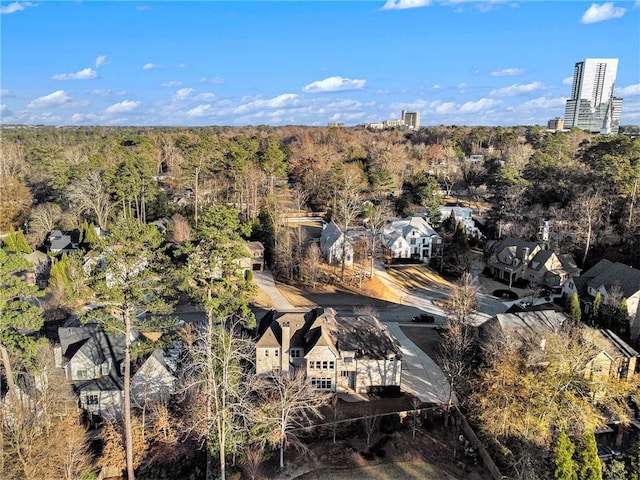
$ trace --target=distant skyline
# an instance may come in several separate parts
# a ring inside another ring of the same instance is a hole
[[[327,125],[330,121],[353,125],[400,118],[402,109],[420,112],[421,125],[545,125],[550,118],[563,117],[575,63],[590,58],[619,58],[615,95],[624,99],[620,125],[640,125],[640,0],[619,2],[545,1],[391,0],[375,2],[304,2],[130,1],[0,2],[0,121],[5,124],[185,126],[224,125]]]

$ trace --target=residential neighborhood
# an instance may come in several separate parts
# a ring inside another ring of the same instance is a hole
[[[521,128],[488,130],[487,147],[473,139],[485,130],[427,128],[380,130],[323,127],[317,145],[296,130],[154,131],[115,130],[105,135],[128,157],[115,156],[103,170],[86,165],[87,176],[49,180],[64,171],[39,162],[38,179],[19,177],[31,200],[2,206],[15,219],[3,226],[0,251],[1,321],[0,338],[3,478],[38,478],[36,472],[44,463],[59,478],[232,478],[285,478],[338,469],[358,475],[366,468],[402,470],[408,462],[420,472],[406,478],[427,478],[432,468],[459,479],[516,478],[521,459],[528,458],[536,471],[550,472],[563,444],[590,456],[603,473],[613,468],[632,472],[639,444],[640,271],[635,203],[628,177],[615,189],[584,197],[577,193],[587,181],[610,185],[596,167],[614,151],[631,166],[639,151],[637,141],[622,135],[592,136],[580,131],[553,133]],[[573,194],[564,200],[542,193],[544,171],[531,176],[537,157],[554,151],[563,142]],[[31,155],[63,138],[73,145],[77,131],[45,129],[7,134],[6,154],[26,167],[34,159],[20,156],[20,142],[29,139]],[[312,176],[306,159],[313,148],[340,148],[350,142],[368,161],[332,161]],[[505,167],[523,149],[529,165],[518,174],[528,186],[505,185]],[[223,175],[217,166],[193,166],[216,146],[235,167]],[[444,174],[429,173],[429,158],[405,157],[405,150],[420,147],[438,156]],[[414,173],[397,173],[389,159],[383,179],[378,167],[400,141],[405,148],[394,153]],[[101,152],[102,134],[89,128],[81,130]],[[437,142],[442,137],[464,149],[458,158]],[[482,184],[474,184],[466,168],[482,169]],[[578,216],[578,207],[597,208],[598,216]],[[511,150],[494,140],[512,135]],[[447,171],[459,169],[454,189]]]

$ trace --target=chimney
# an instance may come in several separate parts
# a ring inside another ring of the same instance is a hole
[[[281,363],[281,372],[288,375],[290,370],[290,326],[289,322],[285,322],[281,325],[282,333],[282,340],[281,344],[282,348]]]

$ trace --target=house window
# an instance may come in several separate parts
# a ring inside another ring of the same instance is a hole
[[[279,356],[279,352],[276,348],[274,351],[274,356],[277,357]]]
[[[349,377],[350,372],[348,371],[341,371],[340,374],[341,377]]]
[[[313,387],[320,390],[331,390],[332,388],[332,379],[330,378],[311,378],[311,383],[312,387]]]
[[[327,361],[323,361],[322,364],[322,369],[327,369],[328,367],[328,363]]]
[[[76,378],[82,380],[87,379],[88,377],[87,370],[77,370],[76,373]]]
[[[269,355],[269,350],[267,349],[265,349],[265,357],[268,357]]]
[[[353,359],[353,357],[345,357],[343,360],[344,363],[352,363]]]
[[[417,244],[416,243],[416,239],[415,238],[411,238],[410,240],[410,244],[413,245]]]
[[[290,354],[291,358],[300,358],[301,354],[300,350],[298,349],[291,349]]]
[[[90,395],[86,395],[85,402],[87,406],[94,406],[99,405],[99,399],[97,394],[88,394]]]

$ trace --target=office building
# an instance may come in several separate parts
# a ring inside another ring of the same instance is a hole
[[[409,112],[402,109],[402,122],[404,126],[410,129],[415,130],[419,129],[420,123],[420,117],[419,112]]]
[[[622,104],[622,99],[613,96],[618,64],[618,58],[589,58],[584,61],[575,64],[571,94],[566,103],[564,122],[564,128],[580,128],[595,133],[618,133],[619,125]]]

